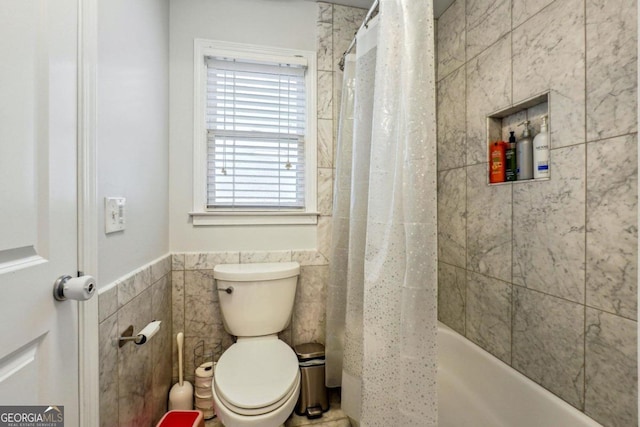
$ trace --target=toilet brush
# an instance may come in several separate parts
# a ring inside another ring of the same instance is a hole
[[[179,382],[173,385],[170,391],[169,398],[169,410],[193,410],[193,387],[191,383],[187,381],[183,381],[183,354],[184,334],[180,331],[177,335],[178,356],[179,364]]]

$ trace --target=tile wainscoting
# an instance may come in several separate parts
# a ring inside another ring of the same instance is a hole
[[[172,370],[171,343],[173,335],[172,328],[172,309],[171,256],[167,255],[135,271],[105,287],[99,291],[99,332],[100,346],[99,350],[100,420],[100,427],[127,426],[148,426],[155,425],[166,411],[167,396],[172,383]],[[118,337],[132,324],[135,334],[153,320],[162,320],[160,331],[144,345],[138,346],[131,342],[119,349],[118,345]]]

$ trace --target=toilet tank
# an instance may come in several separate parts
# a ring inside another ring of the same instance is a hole
[[[276,263],[222,264],[213,268],[224,325],[227,332],[237,337],[249,337],[275,334],[285,329],[289,324],[294,304],[297,282],[300,271],[300,265],[296,262]]]

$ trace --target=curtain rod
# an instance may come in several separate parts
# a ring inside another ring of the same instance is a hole
[[[344,71],[345,58],[351,51],[354,47],[356,43],[356,37],[358,32],[368,25],[369,21],[373,18],[373,16],[379,5],[379,0],[375,0],[365,17],[362,24],[356,32],[349,46],[343,54],[339,62],[339,66],[342,71]]]

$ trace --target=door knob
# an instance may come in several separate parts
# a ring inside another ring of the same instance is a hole
[[[86,275],[75,278],[67,275],[61,276],[55,281],[53,291],[54,298],[58,301],[63,301],[69,299],[80,301],[89,300],[95,292],[96,288],[95,280],[92,276]]]

